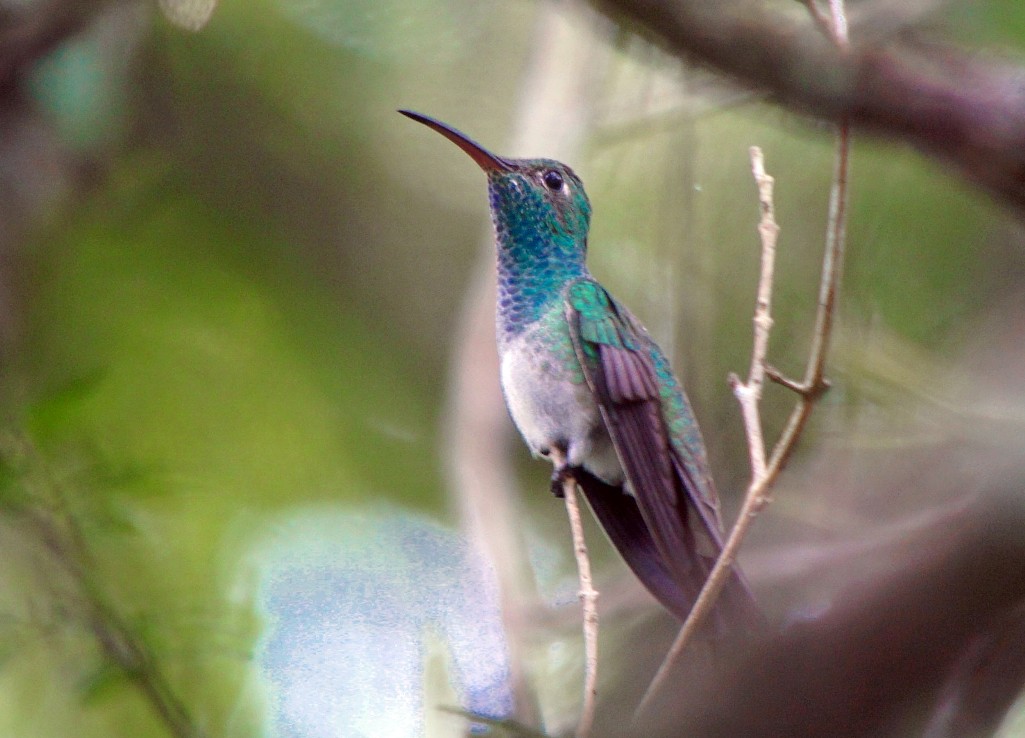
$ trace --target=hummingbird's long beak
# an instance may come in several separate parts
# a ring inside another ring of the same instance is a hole
[[[454,143],[471,157],[485,172],[495,170],[510,171],[514,168],[508,161],[488,151],[458,130],[433,118],[408,110],[399,110],[400,113],[433,129]]]

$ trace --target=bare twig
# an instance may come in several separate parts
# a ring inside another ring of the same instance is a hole
[[[583,629],[585,653],[585,673],[582,712],[576,733],[577,738],[587,738],[590,734],[594,718],[597,688],[598,648],[598,625],[597,602],[598,593],[593,587],[588,554],[576,494],[576,482],[570,478],[564,482],[564,496],[572,532],[580,583],[580,596],[583,614]]]
[[[849,45],[848,32],[848,26],[844,0],[829,0],[830,11],[833,30],[833,38],[837,45],[842,51],[846,51]]]
[[[577,486],[574,478],[570,474],[564,478],[562,489],[571,529],[580,585],[579,595],[583,613],[583,628],[585,659],[585,672],[582,710],[576,733],[577,738],[588,738],[592,729],[595,711],[598,655],[598,622],[597,603],[598,593],[594,588],[589,559],[576,492]],[[553,451],[553,460],[558,464],[564,461],[557,451]]]
[[[833,27],[828,17],[820,10],[817,0],[799,0],[802,4],[806,6],[813,21],[818,28],[825,33],[827,37],[833,38]]]
[[[766,358],[772,322],[771,305],[776,245],[779,228],[774,216],[773,191],[773,178],[766,174],[761,149],[753,146],[750,150],[753,174],[758,186],[761,217],[758,229],[762,247],[761,268],[754,319],[754,335],[751,364],[747,382],[743,382],[735,375],[730,375],[730,383],[741,407],[752,467],[752,478],[743,509],[718,559],[690,613],[638,707],[635,716],[642,714],[657,694],[703,619],[714,605],[728,577],[740,546],[752,521],[767,500],[765,493],[778,474],[778,465],[770,472],[765,461],[765,450],[759,406],[766,372]]]
[[[175,738],[202,738],[206,734],[195,722],[185,704],[178,696],[155,659],[150,649],[127,621],[107,603],[94,597],[87,605],[90,611],[85,619],[87,624],[106,656],[145,696]]]
[[[804,380],[799,383],[781,377],[778,372],[767,372],[765,362],[771,319],[769,311],[773,276],[775,246],[778,227],[772,218],[771,179],[764,176],[760,154],[752,149],[752,162],[763,214],[759,229],[762,239],[762,266],[755,317],[755,334],[750,375],[747,383],[742,383],[733,375],[731,382],[743,412],[752,465],[752,478],[740,514],[697,600],[635,713],[635,717],[643,713],[659,690],[683,651],[716,602],[734,565],[739,549],[754,519],[769,501],[769,492],[793,451],[815,403],[828,386],[823,374],[831,335],[845,247],[850,132],[846,121],[838,125],[835,162],[815,328]],[[765,374],[797,392],[799,399],[774,447],[769,463],[765,463],[763,439],[758,405]],[[848,43],[843,0],[830,0],[833,39],[838,46],[845,49]]]
[[[774,216],[773,189],[774,179],[765,172],[763,155],[759,147],[751,147],[750,152],[753,174],[758,187],[760,207],[762,215],[758,228],[762,245],[761,270],[754,319],[754,337],[751,364],[747,382],[741,382],[736,375],[730,375],[730,384],[741,407],[750,453],[753,480],[760,480],[766,473],[765,448],[759,407],[765,375],[769,336],[773,322],[771,315],[771,300],[774,276],[775,251],[779,228]]]
[[[804,380],[800,382],[788,379],[776,370],[769,371],[770,378],[798,393],[802,400],[792,414],[772,456],[779,455],[784,464],[794,444],[789,439],[799,434],[813,403],[830,386],[824,377],[824,366],[830,339],[845,250],[847,207],[847,183],[850,149],[850,126],[844,119],[837,126],[833,182],[831,187],[826,241],[815,328]],[[829,0],[833,23],[833,37],[837,45],[843,49],[848,47],[847,27],[842,0]]]

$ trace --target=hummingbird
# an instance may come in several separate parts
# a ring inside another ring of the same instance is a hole
[[[497,298],[496,323],[501,385],[508,411],[532,454],[552,460],[552,493],[561,498],[565,479],[574,478],[603,530],[632,571],[661,604],[682,621],[688,615],[723,546],[719,506],[701,433],[687,398],[667,359],[643,325],[590,274],[585,262],[592,207],[579,177],[565,164],[549,159],[510,159],[495,155],[455,128],[416,111],[398,111],[440,133],[469,155],[487,175],[490,209],[497,249]],[[710,620],[717,633],[749,628],[761,615],[739,569],[734,567]]]

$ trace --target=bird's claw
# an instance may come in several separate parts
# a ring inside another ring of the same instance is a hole
[[[551,477],[551,490],[553,495],[557,498],[562,499],[565,497],[564,488],[564,484],[567,479],[573,478],[573,471],[571,467],[567,466],[557,467],[553,470]]]

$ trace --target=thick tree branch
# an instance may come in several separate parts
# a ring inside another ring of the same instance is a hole
[[[988,487],[960,513],[942,517],[895,540],[878,562],[884,565],[868,577],[834,566],[810,579],[845,583],[825,611],[811,618],[796,618],[786,629],[707,670],[699,681],[675,684],[660,706],[628,735],[647,738],[679,736],[684,725],[688,735],[757,738],[783,736],[926,736],[940,738],[990,735],[1025,684],[1021,642],[1025,629],[1025,547],[1021,484]]]
[[[606,12],[632,26],[674,54],[714,68],[751,87],[767,91],[779,102],[802,112],[838,122],[845,120],[854,128],[902,140],[928,154],[952,164],[961,173],[1025,214],[1025,67],[963,51],[947,44],[872,39],[840,48],[807,18],[772,12],[749,0],[725,0],[713,3],[696,0],[594,0]]]

